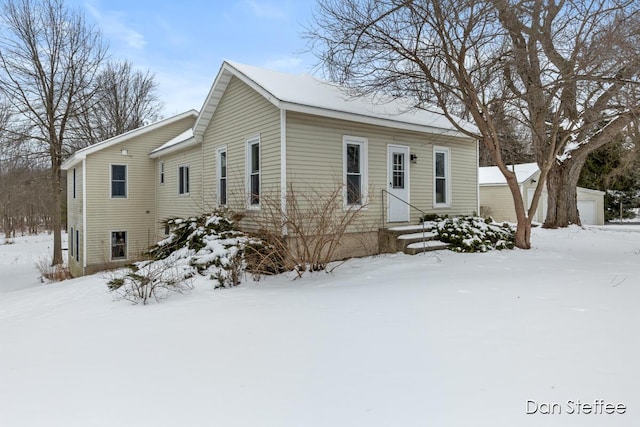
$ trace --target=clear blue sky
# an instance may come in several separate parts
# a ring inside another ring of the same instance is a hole
[[[252,65],[294,73],[310,72],[317,61],[311,53],[301,53],[308,43],[302,39],[303,26],[309,23],[315,0],[180,0],[176,1],[146,0],[67,0],[67,6],[81,8],[89,22],[101,30],[113,59],[129,59],[136,68],[154,73],[159,86],[159,95],[166,105],[163,114],[167,116],[191,109],[200,109],[223,60],[227,59]]]

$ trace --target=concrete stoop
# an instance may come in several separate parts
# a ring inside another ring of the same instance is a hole
[[[437,234],[426,229],[421,225],[404,225],[402,226],[393,226],[379,230],[379,248],[381,253],[393,253],[401,251],[407,254],[414,255],[422,252],[440,250],[448,248],[449,244],[436,240]]]

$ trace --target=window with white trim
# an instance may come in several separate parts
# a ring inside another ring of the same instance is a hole
[[[127,198],[127,165],[117,165],[113,164],[115,165],[111,165],[111,198]]]
[[[261,166],[260,157],[260,137],[257,136],[247,140],[247,185],[248,201],[249,207],[260,207],[260,189],[261,185],[260,180],[260,170]]]
[[[76,199],[76,193],[77,177],[76,168],[73,168],[73,176],[72,189],[73,199]]]
[[[160,170],[160,174],[159,178],[160,180],[160,184],[164,184],[165,180],[164,161],[161,161],[159,166]]]
[[[217,149],[217,196],[218,200],[217,201],[219,206],[227,206],[227,150],[226,146]]]
[[[127,259],[127,231],[111,231],[111,260],[116,260]]]
[[[179,166],[178,171],[178,193],[182,195],[189,195],[189,166]]]
[[[434,147],[434,205],[437,207],[447,207],[451,205],[450,172],[450,152],[449,148],[443,147]]]
[[[367,139],[348,136],[343,136],[343,156],[344,182],[345,194],[344,198],[346,206],[359,205],[364,204],[364,199],[366,194],[367,178]]]

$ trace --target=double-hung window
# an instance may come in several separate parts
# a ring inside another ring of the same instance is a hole
[[[257,136],[247,140],[247,179],[248,201],[249,207],[260,207],[260,165],[261,167],[260,158],[260,137]]]
[[[189,166],[180,166],[178,169],[178,193],[182,195],[189,195]]]
[[[160,171],[160,177],[159,175],[160,184],[164,184],[165,180],[164,161],[161,161],[159,165]]]
[[[226,206],[227,202],[227,151],[226,146],[217,149],[217,174],[218,186],[217,190],[218,200],[218,206]]]
[[[111,165],[111,198],[127,198],[127,165]]]
[[[367,140],[364,138],[345,136],[343,138],[343,164],[344,172],[345,206],[363,205],[366,193],[367,179]]]
[[[447,207],[451,205],[450,161],[450,150],[445,147],[434,147],[434,205],[437,207]]]

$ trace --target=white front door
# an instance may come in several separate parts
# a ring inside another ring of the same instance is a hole
[[[388,209],[388,222],[408,222],[410,217],[409,214],[409,172],[408,168],[409,152],[409,148],[405,146],[392,145],[388,145],[388,201],[387,205]]]

